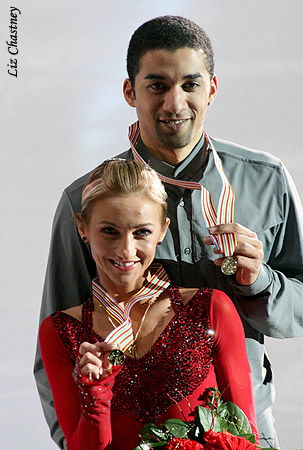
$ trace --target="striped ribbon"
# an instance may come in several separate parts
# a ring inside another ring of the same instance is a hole
[[[133,296],[128,300],[124,308],[100,286],[98,278],[94,279],[92,283],[93,297],[105,310],[110,316],[116,320],[119,324],[105,339],[105,342],[117,343],[123,352],[131,345],[134,339],[131,319],[130,314],[131,308],[139,301],[146,298],[151,298],[163,292],[171,284],[168,276],[161,264],[153,263],[151,267],[152,276],[148,283],[144,286]]]
[[[222,183],[222,187],[216,211],[210,194],[207,189],[203,187],[201,183],[172,179],[158,173],[157,174],[162,181],[169,184],[189,189],[201,191],[201,207],[204,220],[207,228],[221,224],[232,223],[234,218],[234,208],[235,194],[224,172],[221,161],[209,137],[205,132],[205,137],[213,154],[216,167],[221,178]],[[232,232],[218,235],[210,235],[213,242],[223,255],[227,257],[233,255],[236,245],[236,237]],[[140,156],[135,147],[140,135],[140,131],[139,120],[129,127],[129,139],[134,159],[146,165],[145,160]]]

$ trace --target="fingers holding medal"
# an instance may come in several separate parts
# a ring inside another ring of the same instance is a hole
[[[223,273],[228,276],[235,275],[238,283],[242,285],[251,285],[257,280],[264,256],[262,243],[254,232],[243,226],[237,223],[229,223],[215,226],[208,229],[211,235],[227,234],[230,233],[234,234],[236,238],[236,246],[233,255],[231,256],[217,258],[214,262],[215,265],[220,266]],[[209,245],[215,245],[211,237],[208,236],[203,239],[204,244]],[[215,247],[213,252],[216,254],[222,254],[222,252]]]
[[[88,377],[90,381],[102,380],[113,373],[113,366],[121,365],[125,358],[124,354],[120,351],[114,343],[98,342],[94,344],[88,342],[84,342],[80,344],[78,362],[80,373]]]

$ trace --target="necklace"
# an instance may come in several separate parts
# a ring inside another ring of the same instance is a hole
[[[127,350],[134,340],[134,336],[130,314],[131,309],[137,302],[150,299],[158,296],[169,287],[170,283],[168,276],[160,263],[153,263],[150,267],[151,277],[149,281],[135,294],[127,301],[124,308],[100,286],[100,279],[96,278],[92,282],[93,299],[97,301],[105,310],[107,314],[111,316],[119,325],[113,329],[111,333],[105,338],[104,342],[110,342],[116,344],[120,348],[110,351],[108,357],[111,363],[115,365],[120,365],[124,362],[121,360],[126,358],[122,353]]]
[[[136,343],[137,340],[148,312],[153,303],[154,303],[155,299],[154,296],[147,301],[147,306],[141,320],[140,324],[132,342],[127,349],[127,350],[133,358],[137,359],[138,357],[138,352],[137,348]],[[114,328],[114,330],[117,326],[114,323],[110,315],[108,313],[107,315],[108,319],[111,324]],[[99,304],[100,308],[101,307],[103,305]]]

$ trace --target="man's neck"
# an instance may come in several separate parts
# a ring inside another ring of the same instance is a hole
[[[141,136],[136,140],[136,149],[133,149],[135,158],[136,159],[143,161],[151,166],[157,172],[168,178],[173,178],[186,171],[186,175],[181,175],[187,178],[191,178],[205,163],[208,159],[208,147],[204,133],[197,144],[191,151],[189,155],[180,163],[176,166],[172,164],[167,163],[153,155],[143,144]]]
[[[177,167],[180,163],[186,159],[188,155],[192,152],[195,147],[200,140],[200,139],[196,142],[191,142],[191,144],[185,147],[181,148],[174,149],[166,148],[153,148],[150,146],[145,144],[141,136],[144,147],[156,158],[161,161],[163,161],[175,167]]]
[[[153,149],[147,146],[143,143],[145,147],[154,157],[171,165],[176,167],[177,166],[190,154],[193,149],[193,147],[189,149],[190,148],[184,149],[177,149],[164,151],[156,149]]]

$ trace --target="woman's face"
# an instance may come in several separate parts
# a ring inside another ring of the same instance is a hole
[[[149,267],[154,258],[157,243],[163,241],[169,222],[169,218],[163,223],[161,206],[144,195],[133,194],[128,196],[116,196],[99,200],[93,205],[88,225],[78,221],[78,229],[82,238],[84,234],[90,243],[91,251],[97,267],[101,285],[111,294],[129,294],[136,290],[140,289],[145,282]]]

